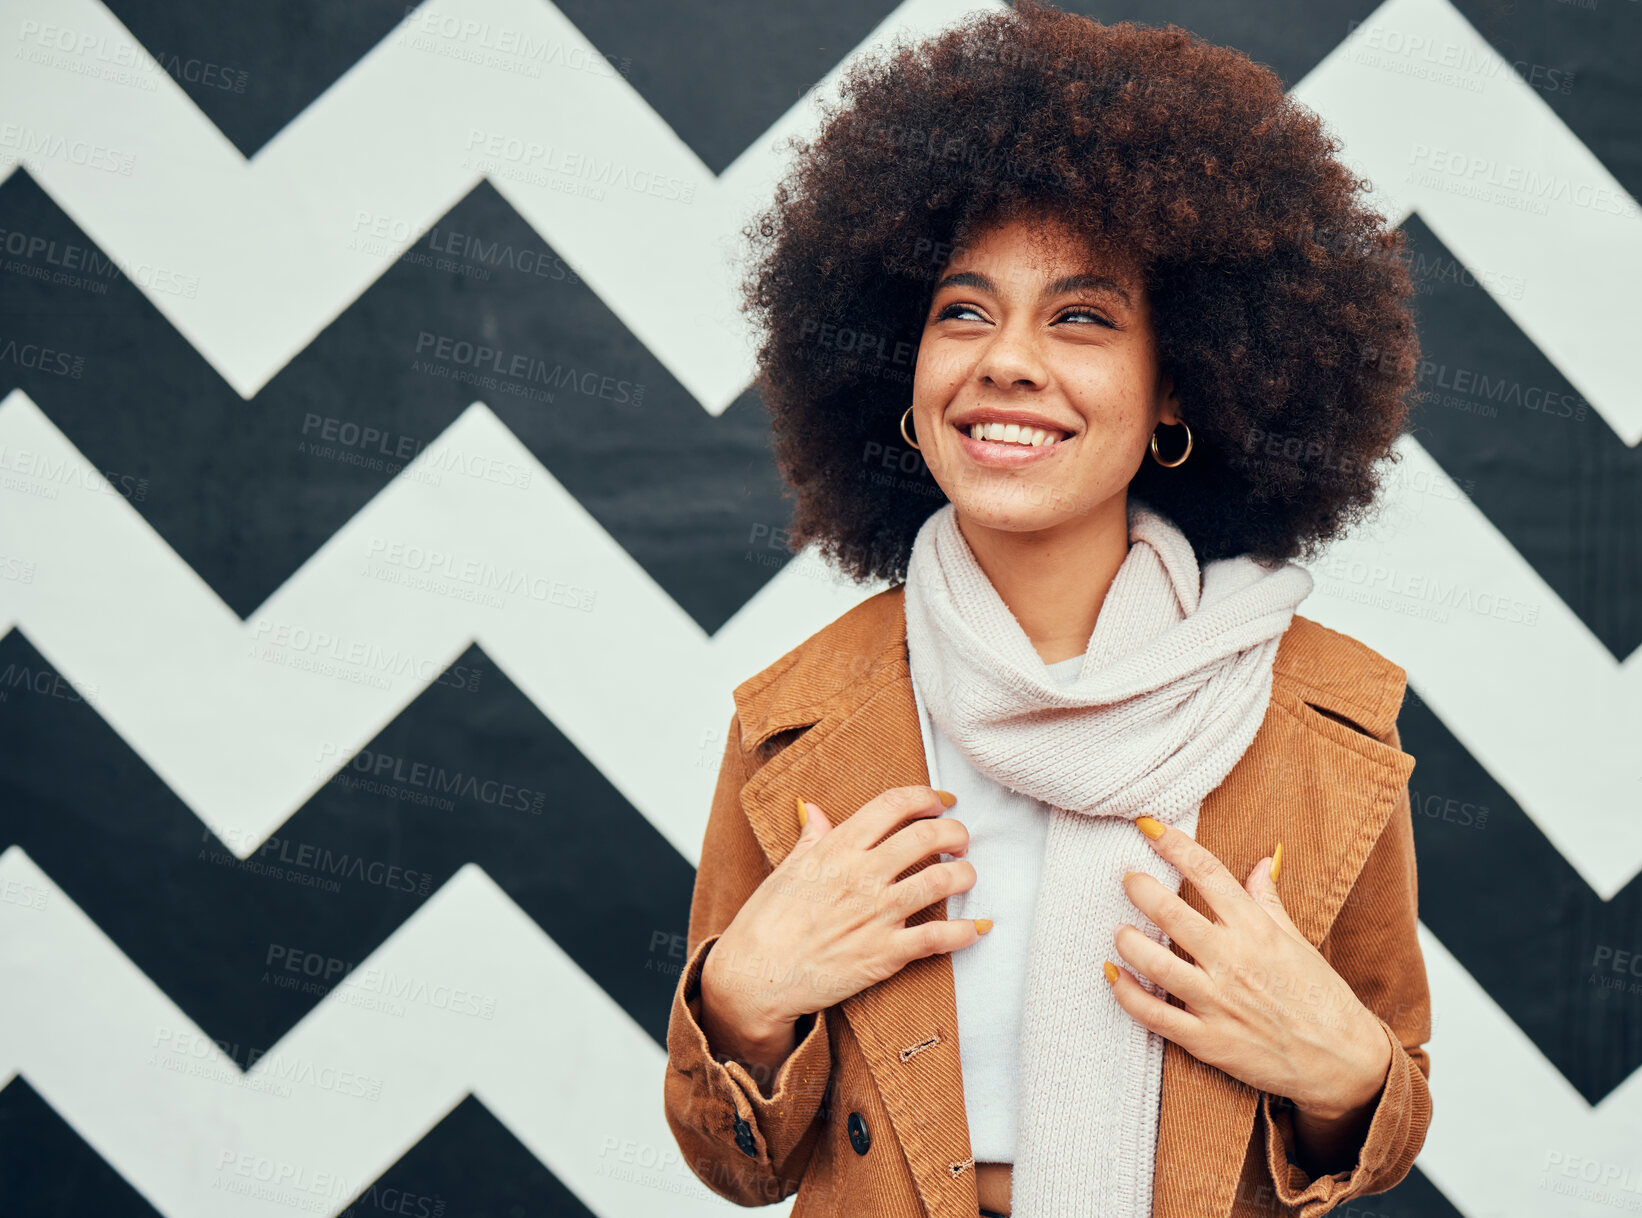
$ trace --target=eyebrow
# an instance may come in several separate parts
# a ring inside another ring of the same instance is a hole
[[[1117,297],[1127,306],[1132,307],[1132,302],[1126,290],[1114,280],[1105,276],[1083,273],[1064,277],[1048,284],[1041,296],[1046,298],[1066,293],[1081,292],[1107,292]],[[996,294],[996,285],[983,273],[972,271],[962,271],[945,276],[936,286],[935,292],[949,286],[968,286]]]

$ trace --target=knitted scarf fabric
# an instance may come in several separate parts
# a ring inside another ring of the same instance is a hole
[[[1277,644],[1314,581],[1294,562],[1268,566],[1245,556],[1199,565],[1191,544],[1177,525],[1129,496],[1129,550],[1104,599],[1077,679],[1058,685],[973,555],[949,501],[929,517],[916,535],[904,591],[909,661],[917,694],[940,729],[983,775],[1051,806],[1051,818],[1029,956],[1020,1045],[1018,1144],[1011,1187],[1014,1218],[1146,1218],[1150,1216],[1164,1041],[1120,1007],[1102,973],[1104,958],[1128,968],[1114,946],[1116,926],[1127,921],[1165,947],[1168,937],[1130,902],[1120,882],[1127,871],[1147,872],[1178,893],[1181,873],[1158,855],[1132,822],[1144,814],[1194,835],[1202,799],[1221,783],[1252,742],[1268,707]],[[1147,992],[1165,998],[1162,988],[1129,969]]]

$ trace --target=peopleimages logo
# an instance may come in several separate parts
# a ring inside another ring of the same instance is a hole
[[[363,748],[348,763],[348,768],[380,781],[391,781],[445,795],[456,795],[489,805],[541,814],[545,800],[545,792],[457,771],[451,772],[441,767]],[[327,744],[320,749],[321,762],[337,753],[337,745]]]
[[[528,383],[537,383],[591,397],[600,397],[617,404],[641,403],[644,387],[631,382],[522,354],[508,355],[498,348],[423,331],[418,334],[415,353],[419,356]]]

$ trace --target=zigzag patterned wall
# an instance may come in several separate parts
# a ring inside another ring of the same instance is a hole
[[[690,1215],[727,1209],[680,1164],[659,1103],[666,1020],[732,687],[867,594],[780,543],[786,516],[734,297],[738,235],[851,53],[961,16],[948,0],[647,4],[514,0],[280,5],[8,0],[0,9],[0,760],[0,1214],[139,1214]],[[1406,666],[1424,948],[1432,985],[1434,1125],[1412,1175],[1356,1214],[1603,1215],[1642,1209],[1642,403],[1634,373],[1642,261],[1642,141],[1637,140],[1642,5],[1620,1],[1326,3],[1284,10],[1159,0],[1070,6],[1107,20],[1174,21],[1271,64],[1331,125],[1416,249],[1426,370],[1402,461],[1379,519],[1318,563],[1306,614],[1362,639]]]

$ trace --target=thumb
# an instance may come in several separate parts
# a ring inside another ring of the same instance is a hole
[[[804,850],[832,829],[831,822],[817,804],[796,797],[796,812],[801,828],[800,834],[795,850]]]
[[[1281,875],[1282,846],[1280,842],[1272,855],[1258,861],[1250,873],[1245,883],[1246,892],[1275,920],[1289,930],[1297,932],[1283,905],[1276,881],[1271,878],[1273,870]]]

